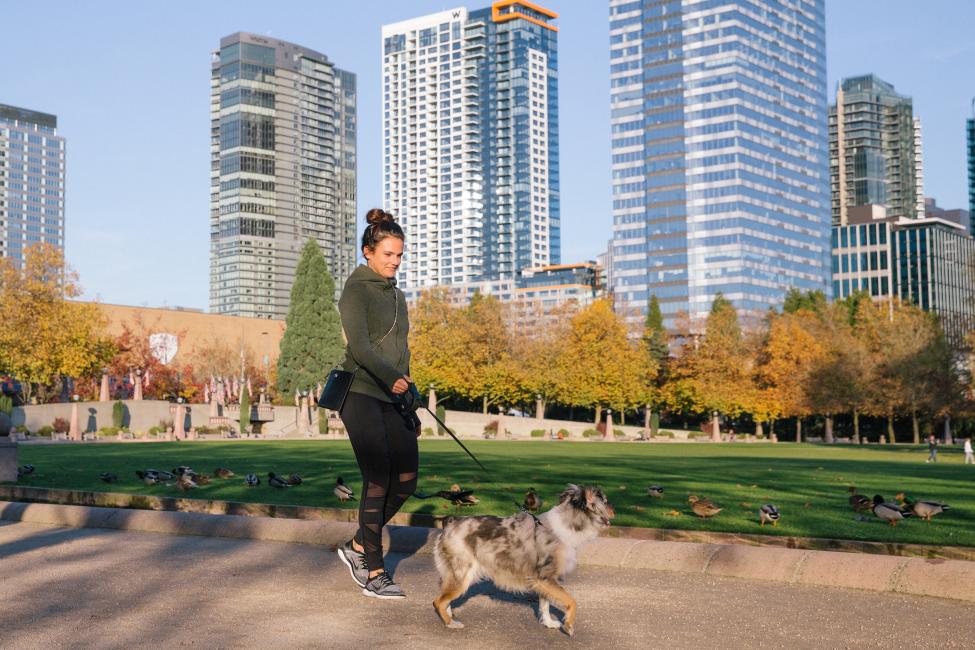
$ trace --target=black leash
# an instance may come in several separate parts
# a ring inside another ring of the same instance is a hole
[[[519,504],[516,502],[512,502],[517,506],[521,512],[528,514],[532,517],[536,526],[543,526],[539,518],[533,513],[529,510],[525,504]]]
[[[488,478],[491,478],[490,473],[486,468],[473,454],[443,422],[437,415],[426,406],[422,406],[435,420],[453,439],[483,471],[484,471]]]

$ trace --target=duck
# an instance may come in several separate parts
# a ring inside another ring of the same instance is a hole
[[[208,485],[211,481],[211,477],[206,474],[196,474],[191,478],[199,485]]]
[[[288,483],[293,486],[301,485],[303,483],[303,479],[300,475],[295,473],[291,473],[288,477],[287,480]]]
[[[137,470],[135,473],[145,484],[150,486],[157,484],[159,480],[157,475],[153,473],[141,470]]]
[[[772,523],[773,526],[777,526],[777,523],[780,518],[780,513],[777,507],[771,504],[765,504],[760,508],[759,513],[761,526],[763,526],[767,523]]]
[[[337,478],[333,493],[339,500],[341,502],[352,500],[352,501],[356,500],[353,489],[345,484],[344,479],[340,476]]]
[[[889,522],[892,527],[896,527],[897,522],[912,515],[912,511],[904,509],[895,503],[885,502],[883,497],[879,494],[874,496],[872,509],[874,513],[879,519]]]
[[[178,478],[176,482],[176,486],[179,490],[183,491],[187,491],[198,487],[197,483],[188,475],[183,475]]]
[[[163,470],[151,469],[147,469],[144,473],[154,475],[158,481],[167,481],[176,478],[175,473],[168,472]]]
[[[100,480],[106,483],[112,483],[118,481],[118,477],[115,473],[105,472],[99,475]]]
[[[451,502],[457,507],[466,506],[473,506],[479,504],[479,499],[473,495],[473,490],[462,490],[458,484],[453,484],[448,491],[439,491],[435,494]]]
[[[932,517],[951,509],[949,505],[938,502],[925,500],[917,501],[913,501],[902,492],[895,496],[895,500],[900,503],[902,508],[907,510],[916,516],[930,522]]]
[[[662,499],[664,496],[664,488],[660,486],[656,485],[652,485],[647,488],[647,495],[653,498]]]
[[[30,475],[34,472],[35,466],[31,464],[26,464],[17,468],[17,474],[18,478]]]
[[[186,466],[179,466],[179,467],[172,469],[172,474],[176,476],[188,476],[192,477],[196,476],[196,472],[193,471],[190,467]]]
[[[717,506],[707,498],[699,497],[695,495],[689,495],[688,500],[691,504],[692,511],[701,518],[709,518],[714,516],[721,512],[722,508]]]
[[[528,512],[535,512],[541,508],[543,502],[536,492],[534,488],[530,488],[528,492],[525,495],[523,506]]]
[[[236,475],[232,470],[225,468],[219,467],[214,470],[214,475],[222,479],[227,479],[231,478]]]
[[[857,488],[851,485],[849,488],[850,495],[849,499],[849,503],[853,510],[857,512],[863,512],[870,511],[873,506],[873,502],[866,496],[857,493]]]
[[[275,488],[287,488],[291,486],[288,481],[278,476],[273,472],[268,472],[268,485]]]
[[[250,473],[245,478],[245,484],[249,487],[255,487],[261,485],[261,480],[256,474]]]

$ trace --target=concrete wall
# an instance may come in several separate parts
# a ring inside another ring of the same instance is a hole
[[[570,438],[582,438],[583,430],[596,428],[593,422],[579,422],[550,419],[538,419],[531,417],[501,416],[497,414],[485,415],[481,413],[447,410],[445,414],[445,424],[459,436],[482,438],[484,427],[492,421],[499,420],[499,438],[503,437],[504,430],[510,431],[512,435],[524,438],[529,437],[532,430],[539,429],[556,433],[561,429],[567,429]],[[614,429],[621,429],[627,436],[636,437],[642,433],[644,428],[630,425],[622,426],[614,422]],[[429,427],[436,430],[436,421],[422,408],[419,413],[424,428]],[[686,439],[686,432],[673,430],[675,434],[675,439]]]

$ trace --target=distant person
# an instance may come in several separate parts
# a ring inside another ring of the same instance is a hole
[[[933,462],[937,462],[938,443],[936,438],[933,434],[928,437],[929,456],[926,462],[928,463]]]
[[[964,464],[975,464],[975,455],[973,455],[972,439],[969,437],[965,439],[963,450],[964,450]]]

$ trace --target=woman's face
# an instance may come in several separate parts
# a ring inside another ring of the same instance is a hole
[[[387,236],[382,240],[371,250],[367,247],[363,249],[363,253],[367,260],[368,266],[374,271],[385,278],[390,279],[394,278],[402,260],[404,244],[403,240],[392,236]]]

